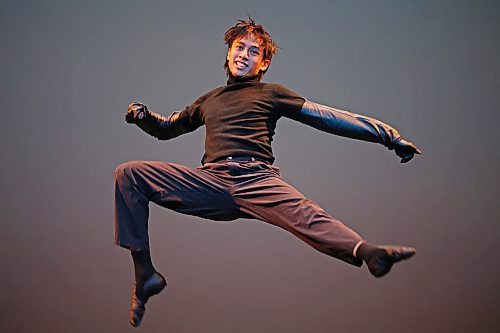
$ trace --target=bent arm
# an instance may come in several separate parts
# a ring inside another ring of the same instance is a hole
[[[147,133],[155,137],[160,140],[168,140],[189,132],[190,131],[187,125],[186,127],[186,122],[181,121],[180,118],[181,111],[175,111],[170,115],[166,117],[156,113],[149,111],[147,111],[142,119],[137,122],[137,126]]]
[[[390,149],[394,149],[401,137],[398,131],[394,128],[378,120],[368,117],[343,110],[338,109],[316,103],[306,100],[302,107],[297,120],[322,131],[350,138],[366,141],[378,143],[383,145]]]
[[[147,106],[138,102],[133,102],[128,106],[128,111],[125,117],[126,122],[135,124],[144,131],[160,140],[168,140],[189,132],[193,131],[202,125],[202,121],[198,111],[197,105],[188,106],[182,111],[176,111],[167,117],[148,110]]]

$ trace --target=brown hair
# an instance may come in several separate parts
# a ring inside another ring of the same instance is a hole
[[[225,32],[224,37],[225,44],[228,46],[228,51],[231,47],[233,42],[238,39],[247,36],[248,34],[252,34],[261,42],[263,49],[263,59],[271,61],[273,55],[277,53],[279,49],[279,47],[274,41],[269,34],[262,25],[256,24],[254,20],[250,16],[247,20],[237,20],[236,24]],[[230,75],[228,64],[228,60],[226,59],[224,67],[228,76]],[[261,72],[262,76],[267,70],[269,67],[267,69]]]

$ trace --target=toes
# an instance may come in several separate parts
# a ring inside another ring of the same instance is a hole
[[[385,247],[385,249],[390,257],[390,258],[393,262],[397,262],[403,260],[405,260],[415,255],[416,251],[414,248],[408,247]]]

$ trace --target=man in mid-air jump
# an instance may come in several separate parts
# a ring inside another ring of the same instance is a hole
[[[228,77],[227,84],[205,94],[183,110],[174,112],[166,117],[152,112],[143,104],[136,102],[130,104],[125,118],[127,122],[135,124],[147,133],[161,140],[168,140],[193,131],[205,124],[206,129],[205,150],[201,167],[191,168],[173,163],[136,161],[122,164],[115,169],[115,243],[131,251],[135,272],[135,277],[129,321],[135,327],[139,325],[145,311],[145,305],[150,297],[162,291],[166,285],[166,279],[154,269],[150,256],[148,232],[149,201],[181,213],[221,221],[227,221],[242,218],[255,218],[283,228],[320,251],[356,266],[366,263],[370,273],[376,277],[381,277],[389,272],[393,264],[414,255],[416,249],[399,246],[382,246],[369,243],[355,232],[333,217],[282,179],[279,168],[273,165],[274,159],[271,144],[278,119],[283,116],[311,126],[322,131],[347,137],[381,144],[396,153],[404,164],[421,152],[414,144],[403,139],[396,129],[375,119],[311,102],[280,84],[260,82],[278,48],[266,30],[250,18],[238,22],[224,33],[228,49],[225,65]]]

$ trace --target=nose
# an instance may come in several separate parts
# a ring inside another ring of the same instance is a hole
[[[249,59],[248,52],[249,51],[245,50],[243,51],[239,54],[239,58],[240,58],[244,60],[248,60]]]

